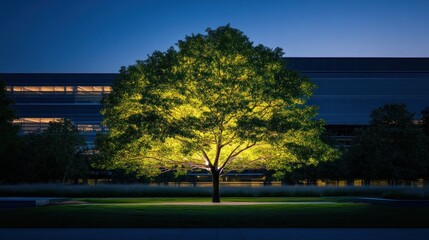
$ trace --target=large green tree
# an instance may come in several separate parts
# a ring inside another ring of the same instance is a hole
[[[99,139],[101,153],[108,156],[112,167],[122,167],[148,175],[156,175],[163,171],[174,170],[181,172],[194,169],[202,169],[211,173],[213,181],[213,202],[220,202],[219,185],[219,177],[229,171],[264,167],[280,171],[293,164],[313,163],[330,158],[336,152],[319,140],[323,128],[323,122],[315,120],[316,108],[305,104],[315,86],[307,79],[288,69],[282,57],[283,53],[279,48],[271,49],[262,45],[254,45],[242,32],[227,25],[213,30],[208,28],[207,33],[188,36],[177,43],[177,49],[172,47],[165,52],[156,51],[146,59],[126,68],[122,67],[118,76],[113,83],[113,92],[104,98],[103,105],[104,122],[109,128],[109,134]]]
[[[368,179],[388,179],[393,185],[398,179],[411,180],[426,176],[426,172],[429,162],[429,152],[426,146],[428,139],[419,126],[413,123],[413,118],[414,114],[407,111],[406,106],[402,104],[387,104],[374,110],[371,115],[371,120],[368,128],[361,129],[357,132],[347,155],[350,165],[352,174],[356,177],[360,177]]]

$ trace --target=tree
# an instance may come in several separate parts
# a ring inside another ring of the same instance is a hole
[[[50,122],[46,130],[39,133],[34,133],[26,134],[22,139],[22,146],[23,150],[20,157],[23,162],[27,163],[29,170],[26,181],[37,182],[60,181],[64,183],[68,179],[78,177],[82,177],[86,174],[87,166],[82,155],[85,145],[84,138],[70,120],[64,119],[54,122]]]
[[[177,43],[178,50],[171,48],[164,52],[156,51],[144,61],[139,61],[127,68],[122,67],[118,76],[113,83],[113,92],[105,97],[103,101],[104,122],[109,128],[109,133],[101,139],[100,151],[109,156],[110,167],[122,167],[148,175],[156,175],[164,171],[175,170],[179,173],[194,169],[202,169],[211,173],[213,184],[213,202],[220,202],[219,185],[219,177],[230,171],[264,167],[280,171],[284,170],[292,163],[297,164],[327,159],[336,152],[319,140],[323,128],[323,122],[313,119],[316,115],[316,107],[305,105],[306,100],[311,96],[314,84],[297,73],[286,69],[282,50],[278,48],[273,50],[261,45],[254,46],[242,32],[227,25],[213,30],[207,29],[207,35],[200,34],[189,36]]]
[[[19,140],[18,136],[19,126],[13,124],[13,120],[15,117],[15,112],[9,107],[13,102],[7,94],[5,82],[0,81],[0,182],[5,181],[13,181],[13,176],[16,172],[10,171],[17,169],[19,165],[15,158],[16,153],[18,150]]]
[[[387,104],[374,110],[371,115],[371,120],[368,128],[359,130],[356,134],[348,153],[348,157],[350,160],[353,174],[357,177],[361,177],[369,179],[389,179],[393,185],[397,179],[413,180],[423,176],[428,165],[429,153],[426,147],[428,139],[417,125],[413,124],[413,114],[407,111],[406,106],[402,104]]]
[[[49,169],[50,174],[52,174],[53,179],[60,179],[64,183],[69,178],[78,175],[87,168],[81,155],[83,149],[86,145],[84,137],[79,132],[76,126],[68,119],[62,119],[58,121],[49,123],[49,127],[42,133],[42,138],[41,142],[44,143],[42,150],[45,154],[47,161],[43,163],[46,164],[46,169]]]
[[[422,128],[425,134],[429,137],[429,107],[425,107],[427,108],[423,109],[421,113],[422,117]]]
[[[13,119],[15,119],[15,115],[14,111],[9,107],[13,102],[7,94],[6,87],[4,82],[0,81],[0,155],[4,153],[10,146],[14,142],[10,140],[16,139],[19,128],[18,126],[13,124]]]

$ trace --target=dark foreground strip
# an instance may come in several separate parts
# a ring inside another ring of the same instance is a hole
[[[0,229],[0,239],[5,240],[25,240],[29,239],[36,240],[81,240],[85,239],[98,240],[139,240],[143,239],[170,240],[175,239],[179,240],[183,239],[190,240],[198,239],[211,240],[281,240],[285,239],[296,240],[371,240],[425,240],[429,239],[429,229],[370,229],[366,228],[360,229],[339,229],[291,228],[287,229],[283,228],[273,228],[251,229],[246,228],[216,229],[202,229],[198,228],[192,229],[158,229],[154,228],[148,229],[126,229],[122,228],[114,229],[85,229],[81,228],[37,229]]]

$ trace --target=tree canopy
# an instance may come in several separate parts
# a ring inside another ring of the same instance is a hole
[[[22,151],[18,157],[24,164],[28,172],[26,178],[33,182],[65,182],[66,180],[85,176],[87,170],[87,166],[84,160],[82,153],[86,144],[84,138],[70,120],[62,119],[54,122],[50,122],[48,128],[41,132],[27,134],[22,137]]]
[[[422,128],[425,134],[429,137],[429,107],[424,107],[426,108],[421,111],[422,119],[421,119],[422,121]]]
[[[4,82],[0,80],[0,183],[4,181],[9,180],[10,172],[10,168],[16,168],[18,165],[15,159],[15,155],[19,148],[18,144],[19,140],[18,134],[19,126],[12,124],[15,117],[15,113],[10,106],[13,102],[11,98],[7,95],[6,86]]]
[[[183,40],[178,41],[176,49],[172,47],[164,52],[156,51],[145,60],[121,69],[113,84],[113,91],[103,99],[104,123],[109,127],[109,134],[98,139],[101,152],[109,157],[111,167],[122,167],[148,175],[155,175],[173,169],[181,172],[194,169],[208,170],[212,175],[214,183],[214,202],[219,202],[218,189],[219,176],[233,170],[262,167],[275,170],[280,172],[293,164],[314,163],[328,159],[337,153],[319,139],[323,128],[323,122],[315,119],[317,107],[304,105],[311,95],[315,85],[295,72],[288,70],[280,48],[271,49],[262,45],[254,45],[242,32],[227,25],[214,29],[206,29],[207,34],[199,34],[188,36]]]
[[[15,117],[15,112],[9,107],[13,102],[11,98],[7,95],[6,86],[4,82],[0,80],[0,155],[5,152],[16,139],[19,128],[18,126],[13,124],[13,120]]]
[[[347,157],[350,159],[354,177],[362,177],[368,179],[386,179],[391,180],[392,185],[398,179],[412,180],[426,175],[429,162],[429,150],[427,146],[428,139],[419,126],[413,123],[413,118],[414,114],[407,111],[406,106],[402,104],[387,104],[374,110],[371,115],[371,119],[369,127],[365,129],[360,129],[354,138]]]

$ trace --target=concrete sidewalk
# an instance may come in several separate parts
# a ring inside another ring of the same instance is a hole
[[[143,240],[221,240],[425,240],[429,239],[429,229],[332,229],[278,228],[266,229],[268,228],[255,229],[239,228],[223,229],[171,229],[167,228],[163,229],[126,229],[122,228],[114,229],[92,229],[74,228],[42,229],[4,229],[0,228],[0,239],[5,240],[75,240]]]
[[[42,197],[0,197],[0,209],[3,208],[11,208],[28,207],[32,207],[43,206],[51,204],[56,204],[70,200],[70,198],[62,198]]]

